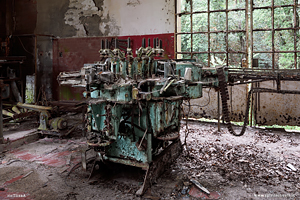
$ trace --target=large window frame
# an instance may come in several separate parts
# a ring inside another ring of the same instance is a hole
[[[184,57],[195,58],[196,55],[207,55],[207,66],[211,67],[211,56],[221,54],[225,55],[225,63],[228,67],[229,65],[230,56],[234,54],[239,54],[241,58],[239,66],[248,67],[249,65],[252,67],[258,67],[257,61],[255,62],[254,54],[270,54],[272,62],[268,68],[274,69],[279,68],[276,62],[276,57],[285,54],[294,54],[294,65],[290,68],[300,69],[300,48],[296,49],[300,42],[296,32],[300,31],[299,22],[299,18],[297,21],[297,11],[300,7],[298,0],[293,0],[293,4],[283,5],[275,5],[274,0],[271,0],[270,5],[266,6],[254,6],[255,0],[245,0],[245,8],[239,8],[229,9],[229,0],[225,0],[225,9],[215,10],[211,9],[211,3],[214,0],[207,0],[207,10],[193,10],[193,0],[189,0],[190,4],[189,10],[182,12],[181,5],[182,0],[175,0],[176,11],[175,16],[176,20],[175,35],[175,54],[176,58],[180,58]],[[280,31],[292,31],[294,36],[294,49],[286,50],[279,50],[274,46],[276,34],[280,33]],[[293,21],[291,27],[277,28],[275,26],[275,12],[279,9],[284,9],[282,8],[293,9]],[[260,10],[271,10],[271,27],[267,28],[254,28],[254,20],[253,16],[254,12]],[[271,33],[272,41],[272,46],[267,50],[256,50],[254,47],[255,39],[253,35],[259,32],[263,34],[267,33]],[[228,16],[233,12],[238,12],[244,12],[245,22],[245,29],[229,29],[228,20]],[[230,44],[229,37],[231,33],[240,33],[245,34],[245,39],[246,43],[244,49],[240,51],[235,51],[229,48]],[[225,30],[211,30],[211,15],[215,13],[225,13],[226,19]],[[196,14],[207,14],[207,31],[199,31],[193,30],[193,19]],[[208,38],[207,41],[207,51],[196,51],[193,49],[194,45],[193,36],[196,34],[206,34]],[[211,40],[213,34],[225,34],[225,44],[226,46],[225,51],[216,51],[212,49]],[[181,16],[189,16],[191,24],[190,27],[190,31],[186,32],[181,31]],[[184,37],[190,37],[190,51],[181,51],[181,38]]]

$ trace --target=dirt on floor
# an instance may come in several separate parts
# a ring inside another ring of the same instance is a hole
[[[142,184],[144,172],[140,169],[119,165],[109,166],[105,168],[96,165],[92,174],[90,173],[94,162],[89,162],[87,171],[82,171],[80,163],[81,149],[85,147],[85,138],[81,138],[81,130],[79,126],[68,138],[44,137],[37,141],[0,154],[0,199],[64,199],[68,200],[83,199],[209,199],[300,199],[300,134],[296,133],[248,127],[247,131],[243,136],[237,137],[230,134],[225,127],[221,125],[221,131],[217,131],[217,124],[189,121],[187,130],[185,120],[181,125],[181,142],[185,143],[182,154],[171,166],[141,198],[134,194]],[[200,190],[195,184],[200,183],[205,189]],[[206,189],[210,191],[210,196],[202,191]],[[241,130],[240,126],[234,129]],[[92,157],[92,152],[87,156]],[[19,127],[15,124],[14,129]]]

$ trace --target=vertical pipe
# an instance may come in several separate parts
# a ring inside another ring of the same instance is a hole
[[[146,46],[146,39],[144,37],[142,40],[142,47],[145,48]]]
[[[251,68],[253,68],[253,63],[252,65],[253,57],[253,45],[254,47],[253,42],[253,10],[254,12],[253,7],[253,0],[250,0],[250,23],[251,31],[250,29],[251,37],[251,52],[250,56],[251,62],[250,60],[251,64]],[[253,106],[252,108],[252,103],[249,105],[251,105],[250,110],[250,126],[252,126],[252,112]],[[247,103],[247,98],[249,94],[248,87],[247,83],[246,86],[246,95],[245,97]],[[252,88],[252,84],[250,84],[251,90]]]
[[[250,48],[251,48],[250,56],[251,62],[250,60],[251,66],[252,69],[253,67],[253,63],[252,65],[253,59],[253,0],[250,0],[250,28],[251,44]]]
[[[105,49],[109,49],[109,43],[107,39],[105,39]]]
[[[257,95],[258,95],[257,101],[258,99],[258,111],[260,111],[260,93],[258,91]],[[259,81],[257,86],[259,89],[260,85],[260,84]]]
[[[2,92],[3,80],[0,80],[0,144],[3,144],[4,143],[3,130],[3,122],[2,107]]]
[[[294,16],[294,34],[293,32],[294,36],[294,66],[295,64],[294,68],[297,69],[297,51],[296,53],[297,49],[297,34],[296,36],[297,31],[296,28],[297,24],[297,20],[296,16],[297,12],[296,6],[297,2],[298,1],[294,0],[293,12]]]
[[[272,15],[271,13],[272,17],[272,69],[275,69],[275,46],[274,42],[275,32],[274,27],[275,29],[274,24],[274,0],[272,0],[272,6],[271,11]]]
[[[210,0],[206,0],[209,2],[207,3],[208,9],[208,67],[210,67]]]
[[[229,66],[229,56],[228,52],[229,48],[228,41],[228,28],[229,30],[228,25],[228,0],[226,0],[226,34],[225,38],[226,46],[226,65]]]
[[[104,41],[102,39],[100,45],[101,43],[101,49],[104,49]]]
[[[220,133],[220,91],[218,91],[217,94],[218,101],[216,102],[218,102],[218,106],[217,110],[218,114],[217,112],[218,116],[218,130]]]
[[[193,57],[193,13],[192,15],[193,11],[193,2],[194,1],[190,0],[190,5],[191,3],[190,8],[191,9],[190,12],[191,12],[190,17],[190,29],[191,35],[190,33],[191,41],[191,55],[190,55],[192,59]]]
[[[253,124],[255,125],[257,121],[257,111],[258,107],[257,109],[258,101],[258,93],[253,94],[255,95],[254,110],[254,119]],[[255,88],[259,87],[258,86],[258,83],[253,83],[255,84]]]
[[[147,156],[149,164],[151,161],[152,163],[152,134],[148,132],[147,135]]]
[[[37,76],[38,71],[37,66],[38,68],[37,63],[37,35],[34,35],[35,42],[34,45],[34,51],[35,67],[35,78],[34,83],[35,87],[34,96],[34,101],[37,102],[38,102],[38,99],[36,99],[37,97],[37,92],[36,92],[38,89],[37,84],[37,80],[38,74]]]
[[[118,47],[118,40],[119,39],[115,38],[115,49],[119,48]]]
[[[128,38],[127,41],[127,48],[130,48],[131,46],[130,42],[131,42],[130,38]]]
[[[177,1],[179,0],[175,0],[175,16],[174,14],[175,20],[175,25],[174,40],[175,38],[174,45],[175,45],[174,50],[174,58],[177,59],[177,50],[178,40],[177,42],[178,36],[177,38],[178,34],[177,35],[178,31],[177,29],[178,29],[177,25],[178,21],[177,22],[178,18],[177,16],[178,10],[177,11],[178,7]]]
[[[246,0],[245,3],[245,20],[246,36],[245,35],[246,43],[246,56],[245,54],[246,58],[247,68],[249,67],[249,55],[248,57],[249,51],[248,52],[249,48],[249,18],[248,14],[249,10],[248,5],[249,7],[248,0]],[[250,61],[251,63],[252,65],[252,60]]]
[[[152,126],[150,116],[150,110],[148,102],[146,102],[146,123],[148,128],[147,131],[147,147],[146,154],[147,152],[148,163],[152,162]]]
[[[250,111],[250,125],[252,128],[253,120],[253,92],[252,92],[251,96],[250,99],[251,97]],[[253,88],[253,84],[251,84],[251,91]],[[249,96],[249,92],[247,90],[247,92]]]

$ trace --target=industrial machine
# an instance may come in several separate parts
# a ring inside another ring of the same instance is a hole
[[[100,160],[114,162],[139,167],[147,171],[143,186],[136,194],[142,194],[152,181],[161,174],[164,170],[181,152],[180,132],[181,107],[183,100],[202,97],[202,85],[218,86],[218,73],[216,68],[204,68],[193,60],[154,60],[154,56],[161,56],[163,52],[161,41],[154,39],[152,48],[148,39],[148,48],[143,38],[143,46],[136,51],[137,57],[134,58],[130,44],[130,39],[128,39],[128,46],[126,55],[117,48],[112,50],[108,48],[108,41],[101,41],[100,61],[93,64],[85,64],[81,71],[75,72],[63,72],[58,76],[58,80],[61,85],[69,85],[87,88],[84,95],[88,98],[87,125],[87,142],[98,154]],[[222,66],[219,70],[225,78],[226,71]]]
[[[227,103],[228,96],[227,81],[249,83],[244,81],[257,77],[266,80],[263,73],[243,69],[232,72],[232,76],[228,77],[229,69],[222,66],[215,68],[203,67],[194,60],[157,60],[153,58],[162,55],[163,51],[161,41],[154,39],[152,48],[148,39],[148,47],[144,38],[142,47],[136,50],[137,57],[133,57],[133,53],[130,47],[130,39],[128,39],[128,46],[126,54],[117,48],[117,43],[114,49],[110,49],[107,40],[101,42],[100,61],[92,64],[85,64],[81,71],[71,72],[61,72],[58,77],[60,85],[71,85],[75,87],[85,87],[84,95],[88,100],[88,109],[86,115],[87,143],[97,154],[99,160],[104,162],[109,161],[142,168],[147,172],[142,186],[137,192],[138,196],[143,194],[145,190],[181,152],[180,132],[181,107],[184,100],[202,97],[202,90],[204,86],[213,87],[220,89],[222,100],[223,117],[231,133],[238,136],[244,134],[248,118],[249,102],[248,100],[245,118],[245,124],[241,133],[237,133],[233,130],[228,116]],[[275,71],[272,76],[266,77],[279,77]]]

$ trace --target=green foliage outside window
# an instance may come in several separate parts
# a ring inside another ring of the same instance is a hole
[[[191,31],[195,34],[181,34],[181,52],[208,52],[208,33],[194,33],[197,32],[207,32],[208,28],[212,31],[226,31],[226,12],[221,11],[210,13],[210,27],[208,27],[208,13],[192,14],[192,20],[190,15],[182,15],[179,19],[181,22],[181,32],[191,33]],[[274,51],[289,51],[300,50],[300,30],[275,30],[274,39]],[[300,5],[296,9],[295,23],[294,21],[294,6],[287,7],[274,7],[274,29],[299,27],[299,15]],[[253,51],[272,51],[272,30],[266,31],[253,31]],[[265,9],[254,9],[253,14],[253,29],[272,29],[272,11],[269,7]],[[235,33],[228,33],[228,51],[250,52],[250,50],[247,51],[247,44],[245,32],[239,32]],[[228,30],[246,30],[245,10],[240,11],[228,11]],[[294,65],[295,53],[274,53],[275,64],[274,68],[278,68],[282,69],[286,68],[295,69]],[[210,52],[226,52],[226,32],[221,33],[210,33]],[[191,9],[191,0],[181,0],[181,12],[208,11],[208,0],[193,0]],[[272,68],[272,53],[254,53],[253,58],[259,59],[260,68]],[[242,59],[245,57],[245,54],[230,54],[228,58],[229,67],[239,67]],[[226,10],[226,0],[210,0],[210,10]],[[225,54],[217,54],[211,54],[211,65],[215,65],[226,62],[226,58]],[[245,8],[246,5],[244,0],[228,0],[228,9]],[[258,7],[271,6],[271,0],[253,0],[253,7]],[[274,0],[274,5],[293,5],[295,0]],[[202,63],[207,65],[208,55],[198,54],[194,54],[193,57],[198,59]],[[297,53],[298,68],[300,68],[299,57],[300,53]],[[183,58],[190,58],[192,54],[184,54]],[[294,32],[296,37],[296,50],[294,42]],[[191,49],[191,36],[193,41],[193,45]],[[249,20],[249,30],[251,28]],[[249,2],[249,11],[250,9],[250,0]],[[249,34],[249,39],[252,37]]]

